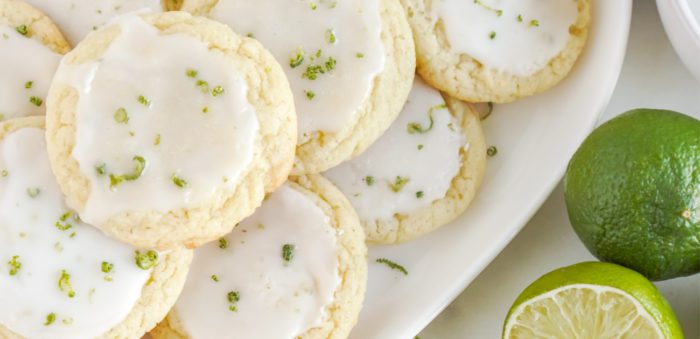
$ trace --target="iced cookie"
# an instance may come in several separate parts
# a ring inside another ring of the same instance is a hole
[[[438,91],[430,87],[417,77],[405,108],[397,120],[383,136],[362,155],[324,173],[348,198],[356,210],[364,227],[368,242],[376,243],[395,243],[407,241],[429,232],[453,220],[466,209],[475,195],[483,177],[486,154],[485,143],[479,119],[467,104],[453,99],[445,100]]]
[[[82,219],[114,237],[139,247],[173,248],[182,245],[194,247],[229,233],[236,223],[250,215],[263,200],[265,193],[273,190],[285,181],[293,162],[296,139],[296,124],[292,95],[282,69],[257,41],[237,36],[222,24],[182,12],[167,12],[159,14],[130,15],[92,34],[65,57],[59,68],[49,93],[47,117],[48,150],[54,172],[70,206],[76,210]]]
[[[175,11],[180,10],[180,9],[182,5],[182,0],[164,0],[164,5],[165,9],[171,11]]]
[[[366,250],[360,225],[356,215],[343,195],[330,183],[318,175],[312,175],[286,184],[269,196],[260,209],[227,236],[196,250],[192,271],[188,278],[184,292],[167,318],[151,333],[155,339],[176,338],[346,338],[355,323],[363,300],[367,275]]]
[[[9,0],[0,0],[0,121],[7,119],[35,115],[43,115],[45,111],[45,100],[51,80],[63,54],[67,52],[70,48],[58,29],[47,17],[36,9],[21,1]]]
[[[430,84],[456,98],[471,102],[509,102],[519,98],[544,91],[554,86],[568,74],[585,45],[590,22],[590,0],[565,1],[559,0],[476,0],[472,1],[456,0],[401,0],[406,10],[416,39],[418,73]]]
[[[164,317],[177,298],[184,284],[192,254],[191,250],[175,250],[167,252],[140,250],[107,237],[97,230],[83,223],[66,205],[62,194],[51,172],[45,142],[42,116],[10,120],[0,125],[0,261],[0,338],[139,338]]]
[[[294,93],[299,122],[299,144],[293,174],[318,173],[360,154],[386,130],[399,113],[409,91],[414,74],[415,58],[413,39],[403,11],[397,0],[312,1],[264,0],[257,1],[240,0],[185,0],[182,9],[200,15],[205,15],[229,25],[234,31],[261,41],[279,61],[286,73]]]
[[[170,0],[151,0],[24,0],[43,11],[56,22],[58,26],[65,35],[71,45],[75,46],[83,40],[87,34],[98,29],[117,16],[134,11],[148,11],[159,12],[163,11],[163,6],[168,6]]]

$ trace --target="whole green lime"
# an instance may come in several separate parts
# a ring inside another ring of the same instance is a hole
[[[638,271],[654,281],[693,274],[700,271],[700,121],[679,113],[665,110],[637,109],[625,113],[600,126],[585,140],[571,160],[564,180],[565,198],[570,220],[576,232],[587,248],[599,259],[620,264]]]

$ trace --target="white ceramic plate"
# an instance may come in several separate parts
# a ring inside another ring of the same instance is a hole
[[[589,132],[607,105],[618,78],[625,52],[631,16],[632,0],[593,0],[593,22],[587,47],[570,76],[555,88],[543,94],[510,104],[498,106],[484,124],[488,144],[497,146],[498,154],[487,162],[487,173],[480,192],[468,211],[452,224],[416,241],[404,245],[371,248],[369,254],[370,266],[368,290],[363,311],[351,337],[355,339],[386,338],[412,338],[457,296],[506,245],[519,231],[539,207],[560,179],[571,156]],[[405,266],[410,275],[406,276],[373,262],[380,257],[385,257]]]

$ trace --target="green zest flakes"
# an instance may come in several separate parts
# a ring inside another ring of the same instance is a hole
[[[317,79],[319,74],[324,74],[326,70],[322,67],[317,65],[308,65],[306,69],[302,75],[302,78],[305,78],[311,80],[315,80]]]
[[[22,266],[22,264],[19,260],[19,256],[15,254],[8,262],[9,270],[9,274],[10,276],[14,276],[18,273]]]
[[[498,150],[497,147],[493,146],[492,146],[487,149],[487,155],[490,157],[492,157],[498,154]]]
[[[103,176],[106,172],[106,164],[104,163],[100,164],[95,166],[96,173],[99,175],[97,176]]]
[[[282,257],[285,262],[285,263],[289,263],[294,258],[294,254],[295,246],[292,244],[284,244],[282,248]]]
[[[111,263],[104,261],[101,264],[101,271],[106,274],[105,275],[103,279],[108,282],[112,282],[113,280],[112,276],[108,273],[111,273],[113,269],[114,265]]]
[[[474,3],[489,11],[494,12],[498,17],[502,16],[503,12],[502,10],[498,9],[496,9],[485,4],[480,0],[473,0]]]
[[[127,111],[122,107],[122,108],[117,109],[114,114],[114,119],[117,123],[121,124],[125,124],[129,122],[129,119]]]
[[[360,59],[364,58],[364,54],[362,53],[356,53],[356,58]]]
[[[109,175],[110,179],[110,189],[113,189],[120,184],[125,181],[133,181],[138,179],[142,174],[146,166],[146,162],[144,158],[140,156],[134,156],[133,160],[135,165],[134,170],[129,174],[125,174],[119,175],[111,174]]]
[[[228,247],[228,243],[227,239],[223,238],[219,238],[218,242],[219,244],[219,248],[222,249],[226,249]]]
[[[158,260],[158,255],[156,251],[150,250],[144,253],[137,250],[135,253],[135,262],[138,267],[144,270],[148,270],[152,268],[156,265]]]
[[[112,272],[114,265],[111,263],[104,261],[101,264],[101,271],[104,273],[108,273]]]
[[[74,322],[73,318],[64,318],[63,320],[62,318],[62,323],[66,325],[69,325],[73,323]]]
[[[137,99],[138,103],[139,103],[147,107],[150,107],[151,103],[151,101],[144,96],[143,95],[139,95],[139,96]]]
[[[219,282],[219,279],[217,275],[211,275],[211,280],[213,280],[215,282]]]
[[[208,113],[209,111],[209,110],[208,106],[206,106],[202,108],[202,113]]]
[[[317,4],[315,2],[311,2],[309,5],[310,9],[312,10],[316,10],[317,8]]]
[[[179,177],[175,174],[174,173],[171,177],[173,184],[179,188],[183,188],[187,186],[188,185],[187,181]]]
[[[25,89],[31,89],[33,85],[33,81],[29,81],[24,84]]]
[[[537,20],[532,20],[530,21],[528,26],[531,27],[539,27],[539,21]]]
[[[423,149],[424,147],[424,145],[423,144],[419,144],[418,146],[417,144],[417,148],[419,151]]]
[[[9,174],[10,173],[6,170],[2,170],[1,172],[0,170],[0,176],[3,177],[7,177]]]
[[[65,270],[61,270],[61,275],[58,281],[58,286],[61,292],[66,292],[68,297],[71,298],[75,297],[75,292],[72,287],[72,285],[70,281],[70,274],[68,274]]]
[[[308,65],[304,72],[302,74],[302,78],[310,80],[316,80],[320,74],[324,74],[331,71],[335,69],[337,64],[337,60],[332,57],[328,57],[324,63],[323,66],[315,64]],[[317,56],[320,55],[320,51],[317,52]]]
[[[232,291],[227,293],[227,299],[229,303],[229,310],[233,312],[237,312],[237,302],[240,301],[240,293],[237,291]]]
[[[416,122],[412,122],[407,125],[407,132],[410,134],[424,134],[432,130],[434,124],[433,111],[441,109],[447,109],[447,107],[444,103],[440,105],[437,105],[430,108],[428,113],[429,119],[429,124],[427,128],[420,123]]]
[[[329,29],[326,30],[326,41],[330,44],[334,44],[337,40],[334,30],[329,28]]]
[[[372,186],[374,184],[375,180],[376,179],[372,176],[367,176],[362,180],[364,180],[367,186]]]
[[[193,69],[187,69],[186,72],[186,76],[192,78],[196,78],[199,72]]]
[[[489,34],[489,38],[492,40],[495,39],[496,35],[496,32],[495,31],[491,31]]]
[[[31,188],[27,188],[27,193],[30,198],[36,198],[41,192],[42,191],[38,188],[35,187]]]
[[[521,14],[519,14],[516,19],[517,19],[518,22],[523,22],[523,18]]]
[[[291,68],[295,68],[301,65],[304,61],[304,55],[302,50],[298,49],[294,56],[293,55],[290,59],[290,63],[289,64]]]
[[[399,271],[405,275],[408,275],[408,272],[403,266],[396,263],[388,259],[384,258],[379,258],[375,260],[375,262],[380,264],[384,264],[386,265],[393,270],[395,270]]]
[[[305,90],[304,92],[308,100],[313,100],[315,97],[315,92],[310,90]]]
[[[416,198],[420,199],[423,198],[424,194],[424,192],[422,191],[417,191],[416,194]]]
[[[39,107],[43,104],[43,100],[42,99],[35,96],[31,96],[29,100],[30,102],[31,103],[38,107]]]
[[[26,25],[21,25],[16,27],[16,31],[20,34],[26,36],[28,33],[28,26]]]
[[[203,80],[197,80],[196,85],[201,91],[205,93],[209,92],[209,87],[208,82],[207,82]]]
[[[161,134],[157,134],[154,140],[154,143],[152,143],[156,146],[159,146],[161,142]]]
[[[73,213],[69,211],[60,216],[59,220],[55,222],[55,226],[58,230],[62,231],[66,231],[72,228],[72,224],[66,222],[71,215]]]
[[[212,96],[216,97],[224,94],[224,88],[221,86],[217,86],[213,89],[212,90]]]
[[[335,58],[331,57],[329,57],[326,61],[325,63],[326,71],[329,72],[335,69],[337,62]]]
[[[52,325],[55,321],[56,317],[56,314],[54,313],[49,313],[46,317],[46,322],[45,320],[44,326],[48,326]]]
[[[389,183],[388,185],[391,190],[396,193],[400,192],[403,188],[410,180],[409,178],[401,177],[402,176],[397,176],[394,181]]]

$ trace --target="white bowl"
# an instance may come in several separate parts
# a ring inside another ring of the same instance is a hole
[[[685,65],[691,72],[698,81],[700,81],[700,0],[657,0],[657,6],[666,32],[677,53]]]

